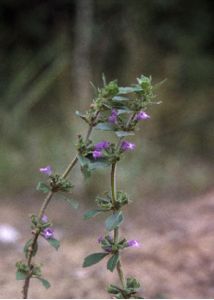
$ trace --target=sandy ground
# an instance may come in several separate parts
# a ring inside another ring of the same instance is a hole
[[[138,202],[126,214],[126,221],[122,227],[121,235],[125,236],[129,239],[137,239],[141,244],[140,248],[125,249],[122,259],[126,275],[136,276],[142,284],[141,294],[146,298],[214,298],[214,190],[196,199],[178,202],[169,200],[153,201],[144,201],[142,205]],[[82,216],[86,208],[81,206],[77,211],[70,210],[66,204],[55,201],[51,206],[48,213],[55,225],[57,235],[61,241],[61,246],[58,252],[51,248],[45,240],[41,240],[39,251],[36,261],[44,264],[43,271],[44,275],[50,282],[52,287],[46,291],[38,281],[32,279],[29,297],[36,298],[109,298],[105,287],[110,283],[118,283],[117,274],[105,270],[105,261],[86,269],[81,267],[84,257],[93,252],[99,252],[100,248],[96,241],[98,236],[103,233],[103,221],[101,217],[87,221],[82,221]],[[15,261],[23,259],[22,248],[23,244],[29,237],[29,222],[26,215],[37,211],[41,200],[35,199],[28,202],[25,198],[17,199],[15,203],[9,199],[1,199],[0,208],[0,223],[13,225],[22,234],[16,244],[6,244],[0,243],[0,298],[21,298],[22,281],[15,281]]]

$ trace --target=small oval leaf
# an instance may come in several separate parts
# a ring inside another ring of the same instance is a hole
[[[134,132],[132,131],[117,131],[114,133],[118,136],[117,137],[121,138],[119,137],[131,136],[129,135],[134,135]]]
[[[50,187],[46,184],[43,182],[38,182],[36,189],[37,190],[42,191],[44,193],[48,193],[50,191]]]
[[[36,277],[42,284],[46,289],[50,288],[51,285],[48,280],[45,279],[40,277]]]
[[[87,211],[84,215],[84,219],[87,220],[85,219],[89,219],[97,215],[102,212],[102,210],[96,209],[95,210],[91,210]]]
[[[57,250],[59,249],[60,245],[60,241],[54,238],[48,238],[50,239],[46,239],[46,240],[51,246]]]
[[[115,96],[111,99],[114,101],[125,101],[129,100],[129,98],[122,96]]]
[[[95,129],[107,131],[113,131],[114,130],[114,126],[110,125],[112,124],[106,123],[98,123],[95,128]]]
[[[16,280],[25,280],[27,276],[27,273],[19,271],[17,271],[16,274]]]
[[[114,254],[108,261],[107,264],[107,269],[111,271],[112,272],[113,272],[118,262],[119,258],[119,253]]]
[[[121,212],[116,212],[114,213],[106,219],[105,224],[106,229],[109,231],[111,231],[117,227],[122,223],[124,218],[122,212],[120,211]]]
[[[109,255],[109,253],[105,253],[101,252],[102,253],[94,253],[88,256],[84,259],[83,267],[88,267],[97,263],[102,260],[105,256]]]

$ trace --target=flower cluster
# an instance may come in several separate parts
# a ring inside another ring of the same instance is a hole
[[[107,141],[102,141],[94,145],[94,147],[92,153],[93,158],[96,159],[101,158],[105,156],[108,157],[108,154],[113,154],[108,152],[109,147],[110,149],[111,143]],[[121,145],[119,149],[119,152],[131,151],[135,150],[136,146],[135,144],[128,141],[122,141]],[[119,153],[115,153],[116,156]],[[106,152],[104,151],[105,149],[106,151]]]
[[[103,150],[107,150],[109,147],[111,143],[107,141],[103,140],[105,141],[102,141],[94,145],[94,148],[92,154],[94,159],[95,159],[99,158],[103,156]]]
[[[99,244],[101,244],[102,247],[104,251],[109,252],[111,252],[118,249],[123,249],[129,247],[135,248],[139,248],[140,246],[139,242],[136,240],[128,240],[124,239],[115,244],[112,237],[110,235],[104,236],[106,237],[100,236],[97,240]]]
[[[116,124],[117,124],[118,113],[116,109],[112,109],[111,114],[108,118],[109,123]]]

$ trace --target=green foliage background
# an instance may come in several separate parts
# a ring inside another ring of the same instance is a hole
[[[130,154],[126,161],[127,167],[121,167],[121,184],[127,185],[130,179],[132,190],[139,189],[159,195],[172,193],[182,197],[186,193],[192,195],[203,192],[212,185],[213,145],[213,76],[214,62],[213,58],[214,8],[213,1],[155,0],[49,0],[45,1],[33,0],[0,0],[0,39],[1,43],[0,54],[0,132],[1,136],[0,155],[0,192],[9,193],[21,192],[27,188],[32,188],[39,177],[38,167],[50,164],[57,170],[62,171],[75,151],[76,135],[85,128],[74,112],[88,107],[93,93],[89,80],[96,85],[101,85],[101,75],[103,71],[109,81],[118,77],[120,85],[131,84],[140,74],[151,75],[156,83],[166,78],[167,82],[159,88],[158,97],[164,103],[150,110],[152,119],[142,124],[142,131],[138,137],[136,154]],[[88,74],[87,78],[77,74],[80,68]],[[87,192],[92,192],[94,186],[88,183]],[[102,182],[103,178],[100,174],[95,176]],[[82,27],[86,34],[81,37]],[[90,11],[90,18],[86,17]]]

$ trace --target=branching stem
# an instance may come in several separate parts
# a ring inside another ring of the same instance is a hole
[[[30,280],[33,274],[32,273],[33,266],[31,262],[32,262],[32,259],[35,248],[37,245],[37,241],[39,237],[41,230],[41,229],[34,233],[34,235],[32,241],[32,243],[28,250],[28,257],[27,264],[29,271],[24,283],[22,291],[23,299],[27,299],[28,298],[28,294],[30,282]],[[45,198],[39,211],[38,218],[40,221],[44,214],[53,196],[54,192],[52,191],[51,190]],[[76,164],[78,160],[77,155],[76,155],[69,164],[68,166],[64,172],[61,177],[66,178]],[[92,123],[88,129],[88,131],[85,138],[85,142],[87,142],[92,132],[94,126],[94,122],[93,122]],[[94,121],[95,121],[98,116],[99,112],[97,112],[94,118]]]

